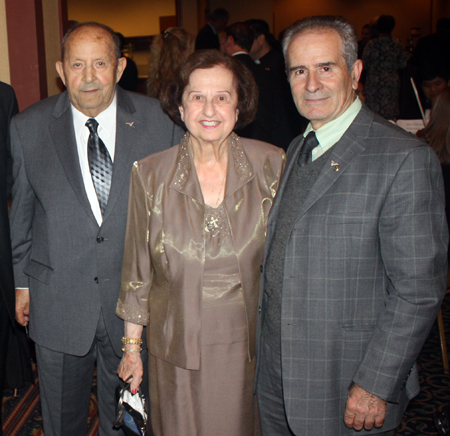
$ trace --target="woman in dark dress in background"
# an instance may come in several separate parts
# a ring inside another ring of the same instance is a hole
[[[399,70],[406,67],[407,59],[406,55],[400,42],[390,35],[395,25],[395,18],[389,15],[381,15],[377,21],[377,28],[379,32],[379,36],[369,41],[364,50],[362,58],[366,73],[365,92],[366,104],[372,110],[387,119],[396,119],[399,114],[400,79]]]

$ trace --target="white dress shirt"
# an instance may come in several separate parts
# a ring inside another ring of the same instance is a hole
[[[73,117],[74,128],[81,171],[86,192],[89,201],[94,215],[100,227],[102,223],[102,216],[96,192],[93,183],[89,166],[88,155],[88,147],[89,129],[85,124],[90,117],[88,117],[79,111],[72,105],[71,106]],[[112,162],[114,162],[115,149],[116,129],[117,99],[115,94],[112,102],[109,107],[99,114],[95,119],[99,124],[97,132],[99,136],[104,143],[110,155]]]

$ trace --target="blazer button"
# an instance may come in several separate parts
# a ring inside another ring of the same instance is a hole
[[[104,237],[100,236],[98,236],[96,240],[97,240],[98,243],[102,243],[104,241]]]
[[[98,283],[99,281],[98,277],[95,277],[94,280],[95,283]]]
[[[263,267],[264,266],[260,265],[260,270],[261,274],[263,271]]]

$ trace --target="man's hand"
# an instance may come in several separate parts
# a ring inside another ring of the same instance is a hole
[[[347,427],[359,431],[363,429],[370,430],[373,428],[379,428],[384,424],[387,402],[368,392],[356,384],[354,382],[349,390],[349,394],[346,405],[346,409],[344,415],[344,422]]]
[[[15,288],[15,313],[16,319],[19,324],[23,326],[27,325],[29,321],[29,301],[30,303],[29,289],[21,289]]]

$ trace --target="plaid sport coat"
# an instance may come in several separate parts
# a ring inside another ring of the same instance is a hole
[[[305,201],[291,230],[286,248],[282,296],[281,325],[282,378],[287,418],[293,433],[304,436],[331,436],[374,433],[363,431],[357,433],[345,427],[343,420],[349,385],[353,381],[368,391],[388,401],[386,420],[381,432],[397,427],[409,400],[420,391],[415,361],[437,313],[446,288],[448,234],[444,208],[444,195],[440,164],[434,152],[427,144],[376,115],[364,106],[344,135],[333,147],[328,160]],[[303,143],[303,137],[298,137],[291,145],[288,151],[286,170],[269,216],[264,268],[285,185]],[[257,331],[257,357],[264,312],[261,287]]]

